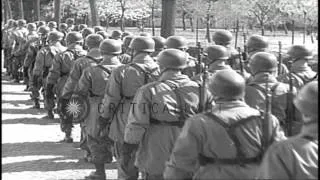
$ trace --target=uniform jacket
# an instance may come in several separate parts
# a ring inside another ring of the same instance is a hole
[[[203,114],[198,114],[187,120],[177,140],[169,161],[166,166],[164,174],[165,179],[174,179],[191,178],[192,174],[194,179],[251,179],[254,177],[259,164],[254,163],[241,166],[236,164],[231,165],[215,163],[213,164],[199,165],[199,160],[198,158],[200,154],[212,158],[235,158],[237,153],[235,143],[231,139],[226,130],[221,124]],[[256,157],[260,152],[262,135],[261,131],[262,121],[257,118],[244,124],[235,129],[235,136],[238,138],[240,145],[239,145],[245,157]],[[216,101],[216,104],[210,113],[214,114],[225,123],[230,124],[234,123],[242,119],[252,116],[260,116],[260,112],[252,108],[251,108],[242,101],[237,100],[228,102],[220,101]],[[280,128],[279,123],[275,117],[271,115],[271,121],[270,121],[273,132],[270,136],[272,141],[278,141],[286,138]]]
[[[24,60],[24,67],[28,67],[32,65],[32,64],[35,60],[35,58],[37,54],[37,48],[38,46],[37,41],[34,40],[40,38],[36,32],[31,32],[29,35],[28,33],[26,47],[27,51],[26,56]]]
[[[189,117],[199,112],[199,87],[197,83],[189,79],[188,76],[181,74],[164,74],[159,80],[141,87],[138,91],[133,101],[133,104],[130,109],[128,119],[128,123],[125,130],[125,142],[132,144],[140,144],[138,149],[135,163],[139,170],[145,171],[149,174],[158,175],[162,174],[165,166],[165,162],[169,159],[174,144],[182,128],[175,126],[154,124],[153,119],[163,122],[171,122],[184,121]],[[179,88],[175,91],[165,82],[172,83]],[[210,98],[206,98],[206,102],[210,102]],[[183,111],[184,116],[180,115]]]
[[[101,59],[101,55],[98,49],[93,49],[89,52],[88,52],[86,56],[80,58],[75,61],[65,85],[63,88],[62,96],[67,99],[68,99],[71,97],[72,93],[78,82],[83,72],[87,67],[100,63]]]
[[[76,46],[68,47],[66,51],[60,53],[55,56],[51,67],[49,71],[49,76],[48,74],[47,80],[48,84],[55,84],[55,90],[58,97],[61,97],[63,88],[71,70],[73,65],[76,60],[75,57],[75,53],[79,57],[83,56],[86,54],[86,50],[85,52],[80,45],[74,45]]]
[[[112,121],[111,123],[109,136],[112,140],[116,141],[123,142],[125,125],[126,125],[129,111],[130,105],[136,92],[138,88],[145,84],[145,76],[143,72],[127,64],[128,65],[123,65],[113,70],[106,88],[105,95],[103,100],[104,108],[104,113],[101,115],[106,118],[110,118]],[[134,60],[132,61],[145,70],[149,71],[154,70],[153,75],[157,77],[160,72],[158,64],[154,62],[150,56],[144,56],[141,54],[132,59]],[[148,82],[154,81],[154,79],[149,79]]]
[[[269,148],[266,154],[258,172],[257,179],[318,179],[318,124],[312,124],[303,126],[302,130],[299,134],[284,141],[281,141],[274,144]],[[304,136],[309,136],[313,138],[311,141]]]

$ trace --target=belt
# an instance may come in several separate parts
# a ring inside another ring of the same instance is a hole
[[[199,156],[199,161],[200,165],[204,166],[208,164],[219,164],[228,165],[245,164],[250,164],[257,163],[261,162],[262,156],[263,155],[258,155],[255,157],[248,157],[250,158],[245,157],[229,158],[213,158],[205,156],[201,154]]]
[[[166,121],[162,121],[152,118],[150,118],[150,123],[154,125],[158,125],[171,126],[176,126],[180,128],[182,128],[184,124],[184,121],[174,121],[170,122]]]

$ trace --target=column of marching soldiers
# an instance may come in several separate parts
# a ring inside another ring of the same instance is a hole
[[[118,179],[137,179],[140,173],[143,179],[299,179],[318,179],[318,90],[317,73],[309,67],[308,62],[313,58],[311,50],[301,45],[294,45],[288,49],[286,60],[281,61],[268,50],[268,41],[265,36],[251,35],[246,42],[247,52],[239,52],[231,47],[232,33],[226,30],[216,30],[213,35],[215,45],[211,45],[196,53],[200,59],[192,57],[188,52],[187,39],[180,36],[171,36],[166,39],[159,36],[154,37],[147,33],[135,35],[129,32],[113,31],[111,37],[102,26],[88,27],[84,24],[74,25],[74,20],[69,18],[57,28],[56,22],[38,22],[26,24],[25,20],[9,20],[2,32],[5,61],[5,67],[15,83],[23,78],[34,104],[34,108],[40,108],[39,97],[43,93],[45,109],[52,120],[55,112],[59,114],[61,130],[66,136],[61,142],[72,143],[73,117],[67,113],[71,98],[80,97],[84,98],[89,102],[90,108],[86,117],[80,122],[81,130],[81,147],[87,155],[83,158],[97,168],[85,179],[106,179],[105,164],[111,163],[113,155],[117,160]]]

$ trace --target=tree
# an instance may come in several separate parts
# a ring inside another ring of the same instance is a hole
[[[19,0],[20,16],[21,17],[19,18],[24,19],[24,11],[23,4],[23,0]]]
[[[89,0],[91,12],[92,24],[94,26],[100,25],[100,22],[98,18],[98,13],[96,4],[96,0]]]
[[[40,19],[40,0],[35,0],[34,3],[34,7],[35,19],[33,20],[39,21]]]
[[[176,9],[176,0],[162,0],[162,10],[161,27],[161,36],[162,36],[166,38],[175,34],[175,27]]]
[[[60,24],[61,20],[60,17],[61,13],[60,15],[61,9],[61,1],[59,0],[54,0],[54,18],[56,23],[57,21],[57,24]]]
[[[9,0],[4,0],[5,4],[5,8],[7,9],[8,18],[11,19],[13,18],[12,13],[11,5],[10,4]]]
[[[125,27],[125,17],[124,19],[126,8],[127,10],[126,5],[126,0],[118,0],[120,3],[121,10],[120,25],[121,30],[124,31]]]

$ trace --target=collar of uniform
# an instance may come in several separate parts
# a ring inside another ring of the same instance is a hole
[[[299,136],[306,136],[306,135],[317,138],[318,140],[318,124],[316,123],[309,123],[311,124],[307,124],[303,125],[301,130]],[[317,118],[316,120],[312,120],[314,121],[318,121]]]
[[[228,109],[236,107],[250,107],[242,100],[235,100],[229,101],[221,100],[217,100],[215,101],[215,105],[212,109],[212,112],[217,111],[219,111],[223,109]]]
[[[311,69],[308,65],[308,64],[306,60],[299,60],[297,61],[296,61],[292,64],[291,71],[294,72],[309,71],[311,71]]]
[[[252,84],[266,83],[266,82],[270,83],[274,83],[278,82],[276,78],[276,77],[273,76],[266,72],[262,72],[264,73],[259,73],[252,77],[254,78],[250,81],[250,84],[254,83]]]
[[[172,71],[168,71],[164,73],[160,76],[159,81],[174,80],[179,80],[177,81],[184,80],[188,80],[190,81],[189,77],[187,75],[181,74],[181,72]]]
[[[141,54],[137,54],[133,59],[133,62],[136,63],[144,63],[142,64],[150,62],[154,62],[154,60],[149,55],[144,53],[139,53]]]
[[[230,65],[224,64],[220,64],[212,63],[209,68],[210,68],[209,71],[210,72],[214,72],[219,70],[230,69],[231,69]]]
[[[89,50],[87,54],[87,56],[89,56],[95,59],[101,59],[102,58],[99,48],[93,48]]]
[[[113,57],[109,56],[105,56],[100,64],[103,65],[119,65],[121,64],[118,57],[116,56],[111,56]]]

